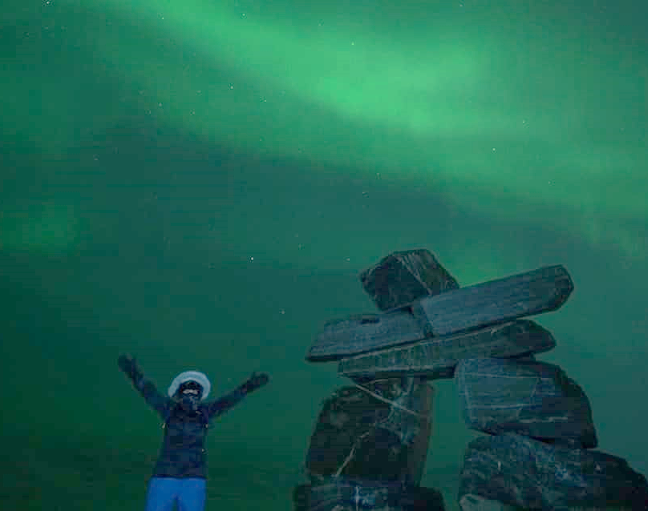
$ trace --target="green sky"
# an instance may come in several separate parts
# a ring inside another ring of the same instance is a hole
[[[373,182],[392,176],[407,186],[433,186],[442,181],[445,196],[459,207],[479,210],[480,214],[510,216],[512,207],[521,222],[546,217],[596,244],[614,244],[633,258],[645,252],[645,239],[637,234],[632,224],[646,218],[647,154],[645,143],[646,71],[638,34],[622,24],[613,7],[584,10],[577,4],[538,8],[526,2],[429,3],[407,2],[377,8],[375,2],[334,3],[329,6],[248,2],[74,2],[63,0],[39,5],[41,32],[17,33],[17,54],[4,98],[11,115],[11,124],[53,158],[98,137],[134,106],[161,122],[204,141],[259,155],[355,167],[360,178]],[[100,83],[111,90],[112,101],[85,98],[88,83]],[[37,63],[60,71],[43,77]],[[26,8],[19,20],[30,29]],[[92,134],[80,133],[91,123]]]

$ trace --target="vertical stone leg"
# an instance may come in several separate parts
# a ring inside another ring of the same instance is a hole
[[[354,386],[342,388],[325,401],[312,436],[306,464],[310,483],[296,488],[294,496],[295,506],[302,509],[333,508],[352,509],[359,504],[373,510],[426,508],[443,509],[443,502],[440,492],[419,487],[426,460],[430,439],[433,390],[426,381],[415,377],[405,377],[359,382]]]
[[[466,359],[458,364],[455,376],[466,423],[471,428],[491,435],[477,438],[467,447],[462,468],[458,501],[463,510],[648,510],[648,484],[644,476],[631,469],[625,460],[596,450],[597,439],[588,398],[583,391],[559,366],[535,360],[530,357],[519,359],[496,359],[492,358]]]

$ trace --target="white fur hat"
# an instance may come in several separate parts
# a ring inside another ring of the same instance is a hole
[[[202,391],[201,400],[206,399],[210,392],[211,388],[211,383],[205,374],[197,371],[185,371],[175,377],[168,389],[168,396],[173,397],[182,384],[186,382],[192,381],[196,382],[202,386]]]

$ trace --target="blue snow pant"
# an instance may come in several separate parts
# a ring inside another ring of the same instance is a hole
[[[148,487],[146,505],[146,510],[167,511],[174,510],[174,505],[177,499],[177,509],[183,511],[204,511],[206,492],[206,480],[203,478],[181,478],[159,477],[152,477],[149,482]]]

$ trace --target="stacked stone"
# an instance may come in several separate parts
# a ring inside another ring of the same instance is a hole
[[[311,484],[298,487],[294,497],[298,508],[338,507],[380,510],[444,508],[439,491],[419,487],[430,437],[433,379],[455,378],[467,427],[489,434],[468,444],[460,479],[459,504],[464,510],[489,509],[648,509],[648,486],[644,477],[632,470],[624,460],[595,450],[597,439],[588,399],[582,389],[558,366],[535,360],[535,354],[550,350],[557,344],[550,332],[525,317],[559,309],[573,290],[572,280],[563,265],[551,266],[462,289],[428,250],[395,252],[359,275],[364,288],[383,313],[358,316],[326,323],[306,357],[312,361],[339,360],[339,373],[355,382],[353,387],[341,389],[323,405],[306,462]]]

